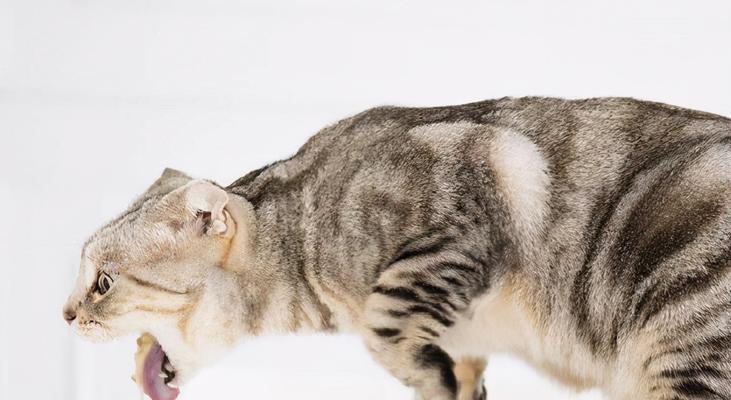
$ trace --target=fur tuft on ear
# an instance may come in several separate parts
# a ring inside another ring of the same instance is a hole
[[[228,201],[228,194],[220,187],[210,182],[203,180],[194,180],[185,185],[186,195],[186,207],[192,214],[197,215],[203,213],[207,214],[205,230],[207,234],[224,234],[227,230],[226,217],[224,212],[224,208]]]

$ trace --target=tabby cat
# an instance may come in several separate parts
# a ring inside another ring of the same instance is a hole
[[[133,333],[148,333],[157,341],[141,367],[153,400],[175,398],[178,387],[242,339],[266,334],[321,331],[359,333],[376,361],[424,400],[486,399],[482,378],[487,356],[496,352],[513,354],[574,388],[600,387],[610,399],[731,399],[731,120],[711,114],[625,98],[570,100],[546,98],[506,98],[464,105],[433,108],[378,107],[341,121],[318,132],[292,157],[252,172],[225,187],[169,169],[124,213],[97,231],[83,247],[79,277],[64,311],[64,317],[86,338],[102,340]]]

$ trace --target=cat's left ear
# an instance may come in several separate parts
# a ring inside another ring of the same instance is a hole
[[[220,187],[210,182],[203,180],[194,180],[185,185],[185,200],[187,210],[197,217],[202,219],[204,232],[209,235],[221,235],[225,234],[227,230],[227,226],[226,215],[224,208],[228,201],[228,193]]]

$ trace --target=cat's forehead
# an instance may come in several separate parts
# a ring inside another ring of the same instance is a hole
[[[130,258],[130,252],[141,245],[143,241],[155,237],[145,233],[149,225],[145,221],[150,209],[149,205],[143,204],[128,209],[118,217],[97,230],[86,242],[82,250],[82,256],[98,268],[121,264],[126,259]]]
[[[102,234],[98,234],[91,237],[87,242],[83,248],[81,257],[83,266],[88,269],[109,271],[118,269],[128,257],[128,252],[124,247],[124,239],[119,236],[115,236],[116,231],[107,231]]]
[[[158,263],[167,258],[176,256],[180,247],[186,243],[187,236],[181,229],[182,222],[177,221],[179,212],[166,204],[156,208],[149,204],[145,204],[113,221],[97,231],[87,242],[82,253],[85,258],[98,269],[102,269],[108,272],[123,272],[131,268]]]
[[[151,229],[151,221],[159,217],[160,211],[158,205],[163,196],[149,196],[138,199],[116,217],[101,227],[89,238],[85,244],[84,249],[90,249],[90,251],[103,251],[113,247],[118,247],[127,243],[131,243],[143,239],[150,235],[145,235],[145,231]]]

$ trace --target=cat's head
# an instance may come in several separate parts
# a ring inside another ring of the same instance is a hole
[[[157,339],[175,370],[175,383],[181,384],[209,360],[211,353],[233,344],[234,337],[225,334],[226,330],[221,324],[231,324],[232,309],[235,296],[224,296],[222,301],[220,294],[235,293],[236,274],[223,268],[238,227],[229,204],[229,194],[218,186],[207,181],[195,180],[178,171],[166,169],[162,176],[121,215],[95,232],[83,247],[79,273],[75,286],[63,310],[64,318],[86,339],[101,341],[129,334],[149,333]]]

